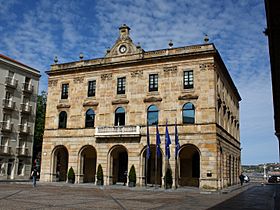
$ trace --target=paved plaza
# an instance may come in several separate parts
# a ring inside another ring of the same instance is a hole
[[[248,184],[242,187],[236,186],[223,191],[212,193],[199,190],[195,188],[188,188],[173,190],[156,189],[152,187],[148,188],[131,188],[120,186],[112,186],[100,187],[90,184],[75,184],[73,185],[65,183],[39,183],[37,187],[33,188],[31,183],[0,183],[0,209],[81,209],[174,209],[188,209],[193,210],[212,209],[260,209],[271,210],[275,209],[273,199],[275,185]]]

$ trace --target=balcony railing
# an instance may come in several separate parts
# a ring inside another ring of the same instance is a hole
[[[0,154],[3,155],[7,155],[11,154],[11,147],[9,146],[4,145],[0,145]]]
[[[31,93],[33,92],[34,86],[30,83],[23,83],[23,85],[22,89],[24,92]]]
[[[95,136],[98,137],[140,137],[140,127],[138,126],[104,126],[100,127],[96,127],[95,132]]]
[[[11,100],[13,99],[3,99],[3,108],[8,109],[13,109],[11,110],[15,109],[15,102]]]
[[[9,121],[2,121],[1,124],[1,129],[2,131],[11,132],[13,127],[13,123]]]
[[[22,134],[29,134],[31,129],[29,125],[27,123],[25,124],[21,124],[17,125],[19,126],[19,132]]]
[[[18,84],[18,80],[15,79],[11,77],[6,77],[5,84],[6,85],[13,88],[16,88]]]
[[[16,150],[16,154],[19,156],[28,156],[29,155],[29,151],[27,147],[17,147]]]
[[[32,106],[27,103],[22,103],[21,106],[21,111],[25,113],[31,113],[32,109]]]

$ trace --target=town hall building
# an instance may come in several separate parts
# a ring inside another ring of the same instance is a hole
[[[111,185],[126,182],[126,174],[134,164],[136,172],[136,186],[150,186],[156,184],[164,187],[164,178],[167,167],[171,168],[173,179],[173,186],[194,186],[203,189],[216,190],[232,185],[237,184],[241,166],[240,159],[239,102],[241,98],[218,51],[212,43],[205,42],[203,44],[174,48],[170,42],[169,48],[151,51],[145,51],[139,44],[135,45],[129,36],[130,28],[124,24],[119,29],[119,36],[115,43],[107,52],[104,58],[84,60],[82,54],[79,61],[59,64],[56,59],[49,72],[49,80],[45,128],[42,151],[41,180],[50,182],[59,181],[67,181],[67,172],[71,166],[74,170],[76,183],[96,183],[97,166],[101,164],[104,175],[104,185]],[[166,159],[165,148],[165,138],[166,124],[168,129],[171,141],[170,150],[170,159]],[[160,154],[156,156],[156,124],[161,138]],[[177,158],[175,156],[175,125],[178,131],[179,147]],[[150,144],[150,155],[147,159],[147,136]]]

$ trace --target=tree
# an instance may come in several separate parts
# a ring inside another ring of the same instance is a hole
[[[72,185],[75,181],[75,175],[74,171],[72,167],[71,166],[68,172],[68,176],[67,174],[68,178],[68,183],[72,183]]]
[[[136,182],[136,173],[134,165],[132,165],[129,172],[129,186],[130,186],[134,187]]]
[[[165,176],[165,180],[166,186],[167,189],[172,187],[173,180],[172,179],[172,170],[169,168],[167,168]]]
[[[98,165],[97,176],[97,185],[103,185],[104,182],[103,177],[103,170],[101,164]]]
[[[46,111],[47,93],[44,91],[42,91],[40,96],[39,94],[37,97],[37,106],[36,111],[35,128],[34,133],[33,152],[33,163],[34,161],[35,160],[39,160],[41,159],[41,155],[43,138],[44,131],[45,125],[45,115]]]

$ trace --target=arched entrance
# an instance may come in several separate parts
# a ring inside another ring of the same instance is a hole
[[[189,144],[182,146],[179,152],[179,167],[180,171],[179,178],[179,185],[182,186],[192,186],[199,187],[200,169],[200,156],[198,148],[196,146]]]
[[[110,154],[110,173],[111,179],[110,184],[115,184],[118,182],[122,183],[126,183],[127,181],[128,161],[128,156],[127,149],[123,146],[119,145],[114,147],[113,147]]]
[[[143,171],[144,171],[144,175],[142,176],[146,177],[147,176],[145,183],[147,182],[147,184],[152,184],[161,185],[162,183],[162,155],[159,157],[157,157],[157,163],[156,160],[156,145],[150,145],[150,156],[148,160],[147,161],[146,154],[147,149],[146,148],[143,154],[143,158],[145,163],[144,166],[145,167]],[[157,167],[157,171],[156,169]]]
[[[86,183],[93,183],[95,182],[96,164],[96,151],[94,147],[89,145],[88,146],[84,146],[81,150],[80,157],[80,174],[84,175],[83,176],[83,182]]]
[[[53,171],[57,179],[52,181],[66,181],[67,179],[68,160],[68,151],[65,146],[58,146],[54,149],[53,156]]]

